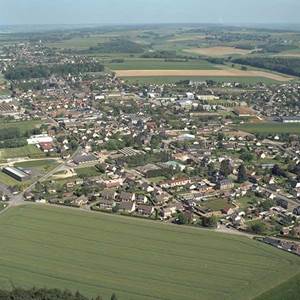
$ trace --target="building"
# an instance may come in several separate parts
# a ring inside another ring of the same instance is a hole
[[[35,145],[42,143],[51,143],[53,142],[53,138],[49,136],[46,134],[42,134],[40,135],[34,135],[32,136],[28,139],[27,140],[28,144]]]
[[[2,172],[15,179],[19,181],[24,181],[30,178],[30,174],[27,173],[21,169],[12,167],[6,167],[2,169]]]
[[[74,158],[73,161],[75,164],[80,165],[86,163],[97,162],[98,160],[98,159],[95,155],[91,154],[82,154],[84,155],[79,155]]]
[[[300,123],[300,116],[290,116],[286,117],[281,117],[280,119],[282,123]]]

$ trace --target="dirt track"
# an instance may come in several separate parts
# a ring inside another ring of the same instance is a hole
[[[115,71],[118,77],[262,77],[274,80],[279,81],[285,82],[293,79],[294,78],[262,71],[246,71],[231,69],[226,70],[119,70]]]

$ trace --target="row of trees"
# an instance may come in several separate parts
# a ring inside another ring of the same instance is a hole
[[[7,300],[9,299],[14,300],[94,300],[92,299],[99,300],[104,300],[100,295],[95,298],[89,298],[83,295],[79,292],[73,293],[67,290],[51,289],[44,289],[46,288],[40,289],[34,288],[27,290],[20,288],[15,288],[10,291],[0,290],[0,299]],[[112,300],[119,300],[114,292],[110,298]]]
[[[73,64],[69,63],[65,64],[43,65],[28,66],[24,65],[18,65],[14,67],[9,68],[5,73],[5,78],[8,80],[20,80],[36,78],[48,78],[53,74],[61,76],[65,76],[69,74],[76,75],[83,73],[92,72],[104,72],[104,66],[97,62],[92,62],[90,63],[79,63]]]
[[[270,58],[264,57],[255,56],[257,57],[252,57],[238,58],[233,60],[234,63],[245,65],[249,65],[255,67],[267,69],[294,76],[300,76],[300,59],[296,58],[280,57],[274,57]]]

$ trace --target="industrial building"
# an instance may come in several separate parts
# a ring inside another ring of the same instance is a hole
[[[2,172],[17,180],[18,181],[24,181],[30,178],[30,174],[27,173],[21,169],[13,167],[4,167],[2,170]]]

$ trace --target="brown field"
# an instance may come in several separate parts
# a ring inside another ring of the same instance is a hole
[[[205,39],[205,38],[209,36],[204,35],[200,35],[198,36],[194,36],[178,37],[177,38],[175,37],[173,38],[168,40],[168,42],[179,42],[184,41],[182,42],[186,41],[201,40]]]
[[[261,71],[255,71],[249,70],[245,71],[233,69],[226,69],[222,70],[119,70],[115,71],[118,77],[262,77],[270,79],[277,81],[281,81],[283,82],[288,81],[293,79],[293,78],[282,75]]]
[[[251,51],[249,50],[238,49],[233,47],[226,47],[221,46],[219,47],[199,48],[194,48],[183,50],[186,52],[192,53],[200,55],[211,56],[223,56],[236,54],[241,55],[245,55],[251,53]]]

